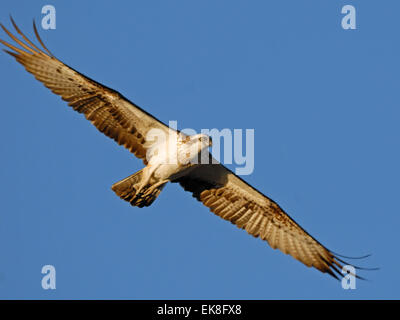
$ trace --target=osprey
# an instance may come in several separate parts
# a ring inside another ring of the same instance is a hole
[[[1,25],[3,29],[19,47],[0,39],[1,43],[13,51],[3,50],[11,55],[51,91],[60,96],[76,111],[83,114],[97,129],[123,146],[144,162],[145,166],[142,170],[114,184],[111,189],[123,199],[138,207],[150,206],[168,182],[178,183],[195,198],[200,201],[215,214],[245,230],[251,235],[267,241],[272,248],[276,248],[300,261],[308,267],[313,267],[336,278],[341,275],[342,263],[347,264],[338,255],[329,250],[309,234],[282,210],[278,204],[257,190],[214,159],[208,151],[211,141],[207,135],[198,135],[188,136],[167,126],[117,92],[89,78],[68,66],[53,56],[41,40],[34,22],[33,29],[42,49],[37,46],[24,35],[11,18],[14,28],[23,40],[18,38]],[[167,143],[174,149],[179,161],[168,161],[169,153],[164,150]],[[164,135],[165,139],[149,139],[150,130],[155,130],[160,134]],[[205,164],[194,161],[201,153],[212,160]]]

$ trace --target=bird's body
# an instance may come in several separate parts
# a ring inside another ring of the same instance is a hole
[[[153,141],[147,144],[152,146],[147,149],[147,165],[142,170],[127,178],[113,185],[112,188],[120,198],[128,201],[133,205],[141,207],[151,205],[167,182],[174,181],[185,175],[197,165],[201,165],[198,160],[204,150],[208,148],[211,143],[208,136],[202,134],[189,136],[170,130],[167,135],[162,131],[157,131],[157,135],[151,137]]]
[[[277,248],[293,257],[309,267],[314,267],[322,272],[326,272],[335,277],[340,276],[343,261],[309,234],[284,212],[278,204],[247,183],[214,159],[208,151],[210,143],[207,136],[203,135],[188,136],[167,126],[117,92],[87,77],[63,63],[52,55],[42,42],[34,25],[35,35],[44,49],[40,48],[27,38],[12,21],[17,33],[25,40],[20,40],[1,25],[3,29],[20,47],[1,40],[0,42],[11,50],[5,50],[11,55],[51,91],[60,96],[76,111],[83,114],[97,129],[123,146],[144,162],[145,166],[142,170],[114,184],[112,188],[116,194],[133,205],[138,207],[149,206],[157,197],[168,182],[177,183],[217,215],[245,230],[250,234],[268,242],[273,249]]]

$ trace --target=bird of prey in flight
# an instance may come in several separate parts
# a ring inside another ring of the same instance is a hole
[[[24,35],[11,18],[12,24],[20,37],[15,36],[2,25],[3,29],[14,42],[10,43],[0,39],[0,42],[8,48],[4,50],[16,59],[30,73],[54,93],[60,96],[76,111],[83,114],[97,129],[123,146],[144,162],[145,168],[114,184],[111,189],[123,199],[138,207],[150,206],[168,182],[178,183],[195,198],[200,201],[214,213],[252,235],[268,242],[271,247],[290,255],[308,267],[313,267],[336,278],[341,275],[342,265],[346,263],[336,254],[329,250],[308,233],[298,224],[275,202],[247,183],[221,164],[215,161],[208,151],[211,141],[207,135],[199,134],[189,136],[167,126],[117,92],[87,77],[58,60],[45,46],[33,24],[35,34],[42,48],[36,45]],[[168,144],[175,149],[177,158],[192,160],[202,154],[213,160],[208,163],[192,161],[167,161],[169,154],[163,147]],[[166,139],[149,139],[149,132],[155,130],[165,135]]]

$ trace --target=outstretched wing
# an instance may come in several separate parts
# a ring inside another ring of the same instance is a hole
[[[336,278],[336,274],[341,275],[342,266],[339,261],[343,262],[304,230],[280,208],[278,204],[249,185],[221,164],[213,164],[200,164],[185,175],[173,181],[178,183],[187,191],[192,192],[193,196],[210,209],[213,213],[243,229],[253,236],[266,240],[273,249],[278,249],[285,253],[290,255],[309,267],[314,267],[322,272],[326,272]]]
[[[23,34],[11,18],[12,23],[17,33],[22,36],[24,41],[20,40],[0,24],[3,29],[21,48],[0,39],[0,42],[13,51],[3,50],[11,55],[41,82],[54,93],[61,96],[74,110],[84,114],[87,119],[103,133],[125,147],[146,163],[146,149],[149,144],[145,144],[148,131],[153,128],[162,130],[168,134],[169,128],[164,124],[125,98],[119,93],[87,77],[55,58],[45,46],[39,36],[35,24],[33,25],[36,37],[44,49],[38,47]]]

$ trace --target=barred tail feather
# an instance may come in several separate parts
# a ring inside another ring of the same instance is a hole
[[[143,169],[136,173],[112,185],[112,190],[122,199],[129,202],[133,206],[143,207],[146,206],[150,206],[158,196],[162,190],[165,184],[160,185],[152,190],[151,185],[145,186],[138,194],[138,187],[140,184],[143,174]]]

